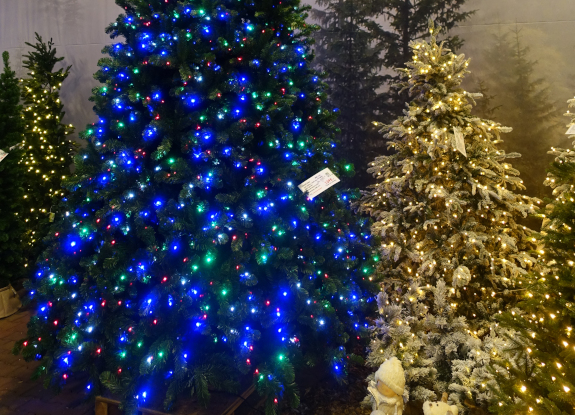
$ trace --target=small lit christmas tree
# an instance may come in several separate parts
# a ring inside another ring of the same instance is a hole
[[[543,227],[539,238],[542,259],[547,269],[533,280],[528,280],[523,298],[516,309],[499,317],[502,325],[515,331],[514,336],[509,336],[507,349],[514,354],[514,358],[498,360],[496,367],[498,375],[493,385],[492,411],[502,414],[530,413],[537,414],[572,414],[575,407],[575,348],[573,328],[575,321],[575,232],[573,228],[575,224],[575,150],[563,149],[554,149],[548,153],[555,156],[555,161],[550,165],[545,185],[552,188],[555,199],[545,209]],[[566,115],[572,118],[570,126],[575,125],[575,119],[569,111]],[[575,106],[575,99],[568,100],[570,109]]]
[[[32,49],[24,58],[23,66],[28,70],[27,77],[22,82],[22,99],[24,104],[25,136],[23,163],[26,167],[26,183],[24,199],[23,219],[26,223],[26,266],[33,266],[38,256],[43,249],[42,239],[47,235],[51,220],[50,213],[56,213],[60,201],[65,194],[61,183],[71,172],[73,144],[69,137],[73,130],[72,126],[63,124],[62,120],[65,115],[59,93],[62,84],[69,75],[70,66],[55,71],[55,66],[65,58],[58,56],[52,40],[46,42],[36,32],[36,44],[26,43]]]
[[[380,274],[387,283],[379,297],[380,316],[375,324],[369,362],[374,367],[393,355],[401,359],[406,372],[409,395],[412,399],[439,399],[444,391],[461,407],[485,403],[488,393],[485,382],[491,376],[486,367],[491,355],[499,353],[505,341],[494,332],[493,316],[515,302],[519,276],[526,274],[536,260],[527,252],[533,247],[531,232],[516,221],[535,211],[535,201],[513,192],[524,188],[517,172],[506,160],[519,154],[507,154],[498,147],[501,134],[511,130],[498,124],[471,116],[475,95],[459,87],[467,72],[468,62],[463,55],[457,56],[436,41],[436,32],[431,26],[432,36],[430,43],[422,40],[410,43],[414,57],[403,72],[402,85],[412,98],[406,114],[382,130],[396,154],[377,158],[369,169],[379,181],[364,196],[359,208],[376,219],[371,232],[382,237]]]
[[[294,407],[299,403],[293,368],[302,365],[324,366],[343,380],[349,356],[345,345],[367,333],[362,313],[375,291],[369,280],[375,261],[368,246],[370,222],[353,214],[345,205],[355,196],[330,188],[312,199],[299,190],[298,185],[327,167],[340,176],[350,169],[331,155],[334,144],[333,112],[323,109],[324,85],[308,65],[310,27],[305,24],[306,13],[297,0],[192,4],[170,0],[116,0],[125,12],[107,29],[110,35],[127,40],[109,46],[95,77],[103,83],[92,95],[99,121],[82,134],[88,145],[76,158],[76,173],[68,182],[68,210],[52,229],[49,248],[44,254],[30,290],[39,305],[38,315],[31,319],[28,335],[18,346],[27,359],[39,358],[50,383],[58,385],[83,370],[92,375],[87,387],[92,394],[105,387],[120,396],[127,412],[160,395],[169,408],[179,395],[191,392],[204,404],[209,400],[209,388],[230,389],[241,373],[253,376],[258,391],[265,396],[266,414],[276,414],[280,400]]]
[[[23,138],[24,125],[22,121],[21,108],[19,104],[20,96],[19,82],[9,64],[9,53],[5,51],[2,55],[3,65],[3,71],[0,75],[0,225],[0,263],[2,267],[0,274],[0,288],[4,287],[13,280],[24,276],[22,265],[22,239],[24,231],[20,213],[23,194],[24,170],[23,166],[20,162],[22,152],[19,147]]]

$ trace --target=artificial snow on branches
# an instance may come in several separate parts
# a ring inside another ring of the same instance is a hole
[[[528,252],[535,247],[530,230],[517,222],[535,211],[538,201],[518,194],[524,188],[518,172],[507,160],[519,154],[507,154],[499,148],[502,134],[510,130],[494,122],[477,118],[470,113],[476,95],[464,91],[460,85],[468,70],[468,61],[464,55],[455,55],[436,41],[437,30],[431,25],[432,41],[415,41],[410,44],[413,56],[404,70],[400,88],[408,92],[411,99],[402,116],[381,130],[395,154],[376,158],[369,170],[378,181],[364,195],[358,208],[376,219],[371,231],[382,238],[381,261],[378,271],[386,281],[378,297],[379,315],[373,326],[373,336],[368,362],[374,368],[390,356],[398,356],[406,370],[407,386],[410,399],[437,400],[445,391],[459,407],[488,400],[486,382],[491,376],[485,365],[505,347],[505,338],[496,334],[493,316],[515,303],[522,287],[518,277],[526,275],[537,259]]]

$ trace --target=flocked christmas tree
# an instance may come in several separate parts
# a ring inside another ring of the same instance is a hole
[[[22,265],[22,240],[24,229],[20,214],[23,194],[23,166],[20,162],[21,152],[19,146],[22,142],[24,126],[22,119],[20,102],[20,91],[15,73],[9,66],[9,53],[5,51],[2,55],[3,65],[3,71],[0,75],[0,189],[0,250],[0,264],[2,264],[2,271],[0,275],[0,288],[4,287],[13,280],[24,276]]]
[[[345,344],[360,338],[365,329],[361,311],[367,304],[373,260],[369,246],[369,222],[352,214],[345,206],[352,196],[331,188],[311,200],[298,189],[298,184],[326,168],[344,175],[347,166],[335,161],[331,153],[334,146],[333,113],[322,108],[325,95],[321,81],[308,66],[310,28],[305,23],[305,10],[297,0],[205,3],[201,4],[168,0],[116,0],[125,11],[106,31],[127,41],[109,45],[95,77],[103,83],[92,95],[99,121],[82,134],[88,145],[76,158],[76,175],[68,181],[67,213],[55,225],[30,292],[39,304],[38,314],[30,321],[28,338],[18,344],[26,359],[39,358],[50,382],[57,385],[85,370],[92,376],[86,388],[99,393],[102,385],[121,396],[126,410],[165,394],[165,407],[171,407],[178,395],[191,393],[205,404],[209,397],[208,388],[230,389],[241,372],[253,378],[259,392],[266,397],[266,414],[276,413],[280,401],[298,405],[293,366],[305,364],[327,367],[332,374],[344,379],[348,357]]]
[[[539,237],[540,251],[545,268],[537,277],[526,281],[526,290],[521,301],[516,309],[500,316],[501,325],[512,329],[516,333],[508,339],[508,350],[514,354],[513,359],[498,360],[493,364],[497,374],[493,387],[492,411],[501,414],[531,413],[536,414],[573,414],[575,406],[575,347],[573,329],[575,321],[575,233],[572,229],[575,225],[575,150],[557,148],[549,152],[556,158],[549,168],[545,184],[553,189],[554,200],[541,213],[544,218],[542,231]],[[575,125],[573,114],[569,112],[565,115],[572,117],[570,127]],[[575,98],[569,101],[569,108],[575,107]]]
[[[42,242],[50,227],[51,213],[55,215],[60,201],[65,194],[62,184],[63,179],[69,176],[72,159],[73,144],[69,136],[73,131],[72,126],[63,124],[62,120],[65,115],[59,93],[62,84],[69,75],[70,66],[55,70],[55,66],[65,58],[58,56],[52,40],[46,42],[36,32],[36,44],[26,43],[32,49],[24,58],[23,66],[27,69],[27,77],[23,80],[21,85],[25,124],[25,137],[23,162],[26,167],[26,182],[24,200],[23,218],[26,223],[26,267],[34,266],[37,257],[45,247]]]
[[[403,72],[401,87],[406,88],[411,98],[407,113],[382,130],[396,154],[376,158],[370,169],[379,182],[366,193],[359,207],[376,219],[371,232],[382,237],[381,264],[378,270],[386,284],[378,298],[379,316],[375,323],[368,364],[376,367],[392,355],[399,357],[406,370],[408,396],[412,399],[439,399],[444,391],[461,407],[485,404],[488,394],[485,382],[491,376],[486,367],[491,355],[499,353],[506,341],[494,331],[492,316],[514,303],[520,284],[516,282],[536,261],[527,251],[533,246],[530,231],[517,222],[535,210],[534,201],[514,192],[523,188],[517,172],[506,159],[518,154],[507,154],[499,148],[500,135],[510,129],[470,115],[476,94],[465,92],[460,86],[469,64],[463,55],[457,56],[436,42],[435,31],[430,43],[423,40],[411,43],[412,59]]]

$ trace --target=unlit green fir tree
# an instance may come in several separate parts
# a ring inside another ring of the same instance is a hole
[[[9,283],[24,276],[23,269],[23,245],[22,241],[24,230],[22,218],[22,205],[24,177],[24,166],[20,163],[22,153],[21,149],[24,127],[21,111],[19,83],[14,71],[10,69],[8,52],[2,53],[3,71],[0,75],[0,210],[0,271],[0,288],[4,287]]]

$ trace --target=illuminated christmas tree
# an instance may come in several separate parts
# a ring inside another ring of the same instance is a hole
[[[170,408],[179,394],[192,392],[204,404],[209,398],[208,388],[229,390],[241,373],[252,376],[259,392],[265,396],[266,414],[275,414],[281,401],[296,407],[298,400],[293,367],[307,365],[326,366],[337,378],[344,379],[349,356],[345,345],[367,333],[362,313],[374,291],[369,279],[376,259],[371,257],[369,223],[345,208],[355,196],[332,187],[312,199],[298,189],[298,185],[326,168],[341,176],[350,167],[335,161],[331,153],[334,146],[333,113],[323,109],[324,85],[308,65],[310,27],[305,25],[306,8],[300,8],[299,0],[206,3],[202,5],[170,0],[116,0],[125,11],[106,31],[127,41],[108,46],[96,77],[103,84],[94,90],[93,99],[99,120],[82,134],[88,146],[76,158],[76,174],[68,180],[67,213],[53,226],[48,248],[41,257],[41,266],[29,291],[40,307],[30,323],[28,337],[18,344],[27,359],[39,358],[50,382],[56,386],[84,370],[92,376],[86,387],[95,394],[103,386],[120,395],[127,412],[159,395],[166,396],[165,406]]]
[[[515,310],[500,316],[501,325],[515,331],[514,335],[509,337],[508,350],[514,354],[513,359],[496,360],[497,378],[493,386],[494,394],[491,406],[494,412],[504,414],[531,413],[536,414],[572,414],[575,407],[575,347],[573,332],[575,317],[575,273],[574,269],[575,261],[574,247],[575,239],[575,150],[557,148],[548,153],[556,157],[549,169],[545,184],[553,189],[554,201],[541,213],[544,218],[542,231],[539,238],[542,248],[540,253],[547,268],[536,278],[527,280],[523,299]],[[570,126],[575,125],[575,119],[569,111],[566,115],[572,118]],[[575,98],[569,101],[569,108],[575,107]]]
[[[23,165],[19,163],[22,153],[18,146],[22,143],[24,125],[21,118],[20,93],[17,79],[9,64],[9,53],[5,51],[2,55],[3,63],[3,71],[0,75],[0,208],[0,264],[2,264],[2,271],[0,275],[0,289],[15,279],[23,276],[22,259],[22,238],[24,231],[20,213],[23,194]]]
[[[465,91],[459,86],[467,72],[468,62],[463,55],[457,56],[436,41],[434,27],[430,43],[421,40],[411,43],[412,60],[403,71],[402,85],[411,97],[407,113],[382,130],[396,154],[377,158],[370,169],[379,182],[364,194],[360,207],[375,219],[371,232],[382,237],[381,264],[378,270],[386,284],[378,298],[379,315],[373,328],[373,337],[368,363],[376,368],[390,356],[398,356],[406,371],[408,394],[411,399],[439,399],[444,391],[461,407],[485,403],[488,397],[485,381],[492,377],[485,364],[505,346],[505,338],[495,333],[493,316],[516,302],[517,290],[521,288],[518,277],[526,274],[536,260],[527,252],[534,247],[530,230],[518,224],[518,220],[535,211],[535,201],[514,192],[524,188],[517,172],[507,160],[519,154],[507,154],[499,148],[501,134],[510,131],[507,127],[471,116],[471,111],[476,95]]]
[[[24,199],[23,218],[26,223],[26,267],[33,266],[39,254],[45,247],[41,240],[47,235],[51,220],[50,213],[56,214],[59,202],[65,194],[62,184],[63,179],[69,175],[72,162],[73,143],[67,136],[73,132],[72,126],[63,124],[62,120],[64,116],[63,105],[59,96],[59,90],[69,74],[70,66],[57,70],[53,68],[65,58],[56,56],[57,52],[52,41],[46,42],[36,33],[36,44],[25,43],[33,49],[24,58],[23,66],[28,70],[27,77],[22,82],[21,89],[24,106],[25,132],[24,154],[23,161],[26,167],[26,182]]]

